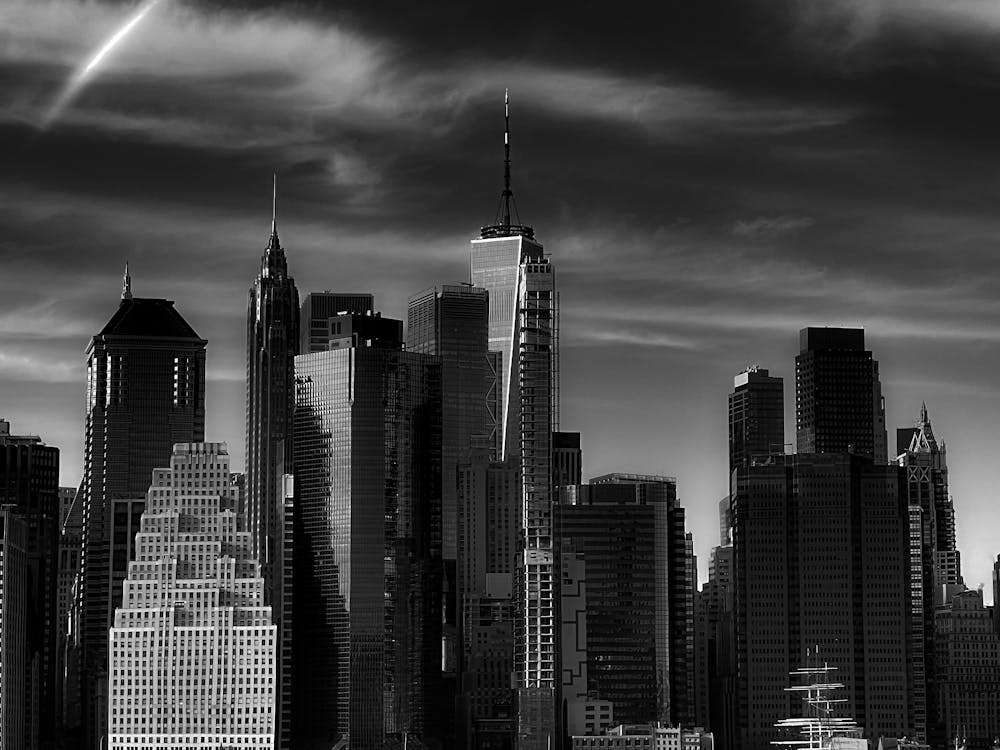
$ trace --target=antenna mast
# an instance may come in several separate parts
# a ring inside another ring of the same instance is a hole
[[[509,90],[505,88],[505,122],[504,145],[505,159],[504,164],[505,168],[504,177],[504,189],[502,194],[504,206],[502,218],[502,226],[509,228],[511,224],[511,216],[510,203],[512,198],[511,181],[510,145],[509,138]]]

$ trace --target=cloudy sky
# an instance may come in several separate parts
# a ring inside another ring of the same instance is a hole
[[[718,535],[717,502],[726,492],[726,400],[734,374],[755,362],[784,377],[790,405],[799,328],[808,325],[864,326],[881,368],[890,427],[910,425],[925,399],[937,432],[947,443],[967,583],[988,582],[997,551],[993,452],[1000,415],[1000,217],[1000,5],[984,0],[708,0],[704,2],[578,3],[566,14],[537,3],[251,2],[161,0],[70,98],[66,83],[139,6],[96,0],[2,0],[0,18],[0,416],[62,448],[62,481],[76,485],[82,472],[84,348],[117,306],[122,265],[130,261],[136,295],[171,298],[209,345],[208,438],[228,441],[236,465],[242,464],[245,303],[269,230],[272,171],[279,174],[279,230],[300,290],[372,291],[385,315],[404,316],[407,295],[431,285],[468,279],[469,240],[495,217],[502,177],[503,90],[511,88],[515,191],[522,221],[533,224],[558,268],[562,306],[563,429],[582,430],[587,476],[616,470],[674,474],[689,515],[703,572]]]

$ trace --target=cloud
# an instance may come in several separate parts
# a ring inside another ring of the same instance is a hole
[[[815,222],[811,217],[783,215],[775,217],[760,217],[750,220],[737,220],[732,229],[732,235],[739,237],[753,239],[772,239],[781,235],[793,232],[813,226]]]

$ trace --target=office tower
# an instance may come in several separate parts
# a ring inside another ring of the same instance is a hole
[[[908,699],[909,522],[905,478],[901,468],[873,464],[870,457],[841,454],[798,454],[740,472],[733,505],[736,608],[736,631],[741,749],[764,750],[774,738],[774,723],[802,713],[799,698],[787,692],[789,671],[804,666],[808,649],[837,670],[837,680],[846,686],[841,716],[853,717],[869,737],[911,735]]]
[[[23,748],[28,746],[30,689],[27,678],[30,667],[30,657],[28,648],[30,596],[27,522],[14,506],[1,506],[0,511],[0,748]]]
[[[458,714],[457,731],[458,747],[464,750],[513,750],[516,733],[516,713],[510,677],[514,669],[515,617],[514,581],[518,566],[520,487],[517,471],[512,462],[492,461],[492,444],[488,438],[474,440],[472,450],[458,463],[457,522],[457,604],[459,612],[459,655],[457,697]]]
[[[43,444],[39,437],[11,435],[9,422],[0,419],[0,505],[11,507],[21,515],[26,525],[26,539],[29,571],[28,626],[25,683],[27,701],[25,717],[25,750],[48,746],[55,741],[52,717],[56,715],[57,669],[56,649],[57,639],[59,516],[59,449]]]
[[[285,548],[290,542],[283,533],[283,474],[290,473],[293,465],[292,445],[294,398],[294,360],[299,344],[299,296],[294,280],[289,276],[285,252],[279,240],[273,203],[271,234],[260,263],[260,270],[248,295],[247,329],[245,506],[241,509],[245,514],[252,541],[252,556],[260,562],[265,583],[265,598],[277,620],[280,656],[290,656],[290,630],[282,626],[281,615],[291,609],[292,590],[281,584],[290,573],[284,570]],[[279,748],[287,749],[290,741],[290,662],[279,657]]]
[[[784,407],[782,378],[770,376],[767,369],[754,366],[734,377],[734,390],[729,396],[729,471],[748,466],[753,456],[764,456],[774,453],[784,453]]]
[[[581,434],[573,432],[554,432],[552,436],[552,474],[553,492],[558,493],[558,489],[562,487],[574,487],[582,484],[582,463]],[[554,494],[555,499],[559,494]]]
[[[126,268],[121,301],[116,312],[87,348],[86,427],[83,486],[84,494],[81,589],[79,593],[84,714],[87,747],[98,747],[107,723],[107,695],[108,631],[112,624],[114,608],[120,604],[121,591],[153,469],[168,462],[176,442],[200,442],[204,437],[205,340],[200,338],[169,300],[133,297],[130,278]]]
[[[365,293],[337,293],[327,291],[308,293],[302,303],[300,315],[300,334],[298,348],[298,353],[304,354],[327,350],[331,336],[330,320],[344,313],[363,315],[374,312],[374,295]]]
[[[337,740],[349,738],[351,750],[381,749],[388,735],[432,738],[437,728],[427,719],[438,696],[441,670],[441,365],[436,357],[402,351],[401,321],[393,321],[394,336],[362,339],[344,328],[342,342],[333,342],[329,351],[296,356],[295,468],[296,504],[294,659],[293,682],[293,746],[298,750],[331,747]],[[353,322],[373,316],[347,315],[341,323]]]
[[[993,567],[992,577],[993,591],[993,603],[992,612],[994,628],[998,635],[1000,635],[1000,555],[998,555]]]
[[[445,713],[434,721],[446,735],[454,735],[455,695],[460,645],[457,602],[457,469],[461,457],[469,453],[474,438],[478,440],[488,436],[487,393],[489,386],[489,368],[487,342],[488,296],[485,290],[465,285],[450,285],[423,291],[409,298],[407,316],[407,351],[436,356],[441,360],[442,419],[441,436],[442,486],[442,551],[444,567],[443,590],[443,637],[442,650],[443,692],[438,704]]]
[[[942,726],[943,746],[963,746],[969,750],[988,750],[996,745],[996,739],[1000,732],[1000,637],[994,628],[990,610],[984,606],[982,590],[967,590],[957,594],[936,611],[936,637],[935,642],[936,688],[940,697],[939,715]]]
[[[60,501],[72,494],[67,509],[60,511],[61,521],[58,553],[56,661],[56,715],[61,734],[66,735],[68,727],[78,728],[79,724],[79,663],[70,628],[80,571],[83,522],[84,493],[82,485],[77,488],[60,488]]]
[[[946,741],[942,725],[934,720],[938,715],[934,642],[935,607],[949,603],[953,595],[964,589],[959,566],[959,554],[956,548],[954,508],[949,492],[945,444],[936,439],[928,415],[926,404],[922,404],[920,414],[913,427],[897,429],[897,455],[895,461],[905,472],[911,527],[910,574],[912,639],[911,646],[912,675],[911,680],[914,737],[938,746]]]
[[[800,353],[796,358],[796,440],[798,453],[854,453],[871,456],[877,465],[887,462],[887,442],[885,426],[885,412],[877,362],[865,347],[864,329],[806,328],[800,331]]]
[[[696,672],[697,702],[695,724],[711,731],[720,750],[735,748],[737,739],[736,708],[736,671],[734,625],[733,547],[729,545],[713,548],[709,565],[709,578],[698,595],[696,620],[698,661]]]
[[[59,505],[59,524],[60,528],[64,524],[79,491],[79,487],[58,487]]]
[[[271,750],[275,745],[277,630],[265,599],[265,585],[244,516],[237,511],[229,480],[229,457],[224,443],[182,443],[175,445],[167,467],[154,470],[135,544],[135,555],[123,584],[122,604],[116,608],[110,636],[109,713],[108,750],[145,750],[149,748],[246,748],[250,750]]]
[[[502,459],[516,461],[521,483],[521,564],[516,580],[518,614],[515,682],[518,696],[519,750],[546,750],[556,735],[555,691],[558,686],[556,658],[557,621],[556,612],[556,581],[552,545],[551,512],[551,434],[559,429],[558,310],[554,268],[535,239],[532,227],[512,222],[513,195],[510,183],[509,116],[505,131],[505,181],[496,224],[482,228],[480,238],[472,241],[471,282],[489,292],[489,349],[494,352],[496,390],[500,391],[499,413],[493,415]]]
[[[564,493],[553,514],[559,552],[582,553],[586,569],[586,636],[588,693],[613,703],[615,719],[623,723],[665,721],[689,725],[693,724],[694,604],[693,555],[685,529],[685,512],[676,499],[676,484],[673,478],[649,475],[611,474],[595,478],[572,493]]]

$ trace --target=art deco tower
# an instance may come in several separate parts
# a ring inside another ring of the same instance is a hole
[[[271,234],[261,262],[260,271],[249,293],[247,321],[247,386],[245,512],[251,539],[253,557],[261,563],[267,601],[276,617],[283,617],[290,611],[290,587],[281,583],[289,578],[284,568],[285,546],[289,541],[283,531],[282,474],[291,473],[294,397],[294,361],[299,341],[299,300],[294,280],[289,276],[285,254],[279,241],[273,204]],[[289,681],[288,664],[290,629],[279,625],[282,657],[280,670],[281,698],[280,734],[283,746],[287,746],[289,727]]]
[[[471,280],[474,286],[487,289],[489,296],[489,346],[494,355],[496,391],[500,393],[498,413],[493,414],[501,459],[513,462],[520,473],[520,558],[517,580],[518,622],[516,630],[515,679],[518,698],[518,748],[547,748],[555,738],[556,639],[555,580],[552,539],[551,436],[558,428],[558,310],[554,269],[530,226],[512,222],[513,196],[510,178],[509,116],[505,136],[505,178],[497,224],[482,228],[480,238],[472,241]]]
[[[204,437],[205,411],[204,400],[206,344],[176,310],[172,300],[133,298],[130,277],[126,268],[120,307],[87,348],[86,435],[83,488],[84,510],[80,595],[85,715],[89,747],[98,747],[107,717],[106,698],[109,631],[115,607],[120,604],[121,591],[153,469],[168,462],[176,442],[200,442]]]

